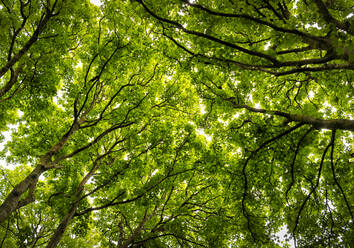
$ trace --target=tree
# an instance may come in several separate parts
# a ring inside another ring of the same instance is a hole
[[[0,130],[12,132],[0,155],[7,166],[2,166],[0,220],[0,247],[145,247],[274,247],[289,246],[288,241],[298,247],[347,247],[353,242],[353,130],[353,26],[349,2],[313,1],[201,1],[107,1],[99,8],[86,1],[53,0],[49,1],[1,1],[0,14],[5,21],[1,50],[0,97]],[[287,230],[287,240],[279,240],[279,229]]]
[[[142,0],[138,0],[141,6],[152,16],[161,23],[163,28],[162,34],[190,55],[212,63],[220,62],[244,69],[261,71],[277,76],[292,74],[300,72],[323,71],[344,69],[353,70],[353,47],[351,37],[353,33],[353,21],[347,18],[351,12],[349,3],[345,1],[330,3],[326,6],[321,0],[317,0],[310,3],[303,1],[296,3],[288,1],[277,1],[273,3],[266,1],[243,1],[233,2],[201,1],[197,3],[186,0],[180,1],[170,1],[163,4],[156,4],[159,8],[158,13],[153,9],[154,5],[150,6]]]
[[[299,244],[304,245],[305,239],[310,244],[316,241],[325,246],[333,246],[340,236],[351,236],[347,228],[352,226],[353,220],[351,201],[338,179],[343,177],[336,174],[336,169],[350,167],[352,135],[354,124],[351,118],[352,109],[353,85],[352,35],[353,25],[349,13],[339,3],[316,1],[300,1],[296,3],[288,1],[230,1],[226,2],[214,1],[171,1],[160,3],[145,1],[137,1],[147,16],[159,26],[155,31],[172,43],[179,52],[174,49],[166,50],[167,55],[178,61],[182,67],[191,68],[191,75],[204,101],[207,112],[204,123],[214,136],[221,136],[219,142],[229,150],[240,149],[240,159],[229,173],[243,181],[243,185],[236,185],[234,199],[242,199],[239,209],[247,220],[247,228],[253,241],[268,242],[269,235],[261,232],[272,226],[268,222],[277,223],[276,219],[283,217],[286,211],[287,220],[281,223],[286,223],[294,239],[299,238]],[[322,216],[323,212],[332,211],[328,198],[328,191],[338,192],[341,196],[344,217],[343,229],[336,234],[334,230],[336,225],[332,213]],[[302,228],[309,224],[311,218],[320,218],[323,222],[317,225],[317,231],[309,232],[298,232],[304,209],[310,204],[316,204],[318,214],[305,220]],[[286,197],[275,198],[271,177],[275,172],[272,163],[283,168],[276,177],[284,186],[277,195]],[[335,142],[338,146],[338,132],[342,139],[349,138],[344,144],[341,142],[336,156]],[[327,222],[331,223],[332,228],[323,234],[319,234]],[[297,184],[298,189],[292,204],[289,195]],[[312,171],[307,167],[314,162],[318,163],[318,171]],[[270,177],[268,185],[259,182],[259,178]],[[307,148],[309,135],[314,142],[311,149]],[[324,132],[311,136],[323,129],[332,130],[330,135]],[[331,168],[326,178],[324,163]],[[287,137],[287,145],[283,146],[275,145],[280,141],[284,142]],[[266,171],[267,164],[272,164],[271,173]],[[282,202],[285,209],[274,207]],[[338,93],[342,88],[347,89],[342,94]],[[211,128],[218,121],[224,125],[216,124],[215,129]],[[227,145],[221,140],[231,140]],[[258,221],[259,218],[265,218],[266,222]],[[292,137],[293,132],[303,130]],[[290,214],[288,208],[296,210]],[[334,75],[330,70],[338,70]],[[263,158],[264,166],[258,158]],[[335,164],[334,159],[343,164]],[[255,141],[249,145],[247,140]],[[348,193],[353,189],[349,186]],[[349,182],[350,178],[342,180]]]

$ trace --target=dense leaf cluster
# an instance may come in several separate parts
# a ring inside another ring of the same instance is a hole
[[[0,247],[350,247],[353,243],[354,169],[353,165],[354,123],[354,75],[353,10],[350,1],[230,0],[159,0],[103,1],[100,7],[87,0],[1,0],[0,5],[0,226]]]

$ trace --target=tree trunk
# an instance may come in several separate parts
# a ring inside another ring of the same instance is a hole
[[[19,65],[15,71],[13,70],[11,70],[11,74],[10,79],[0,90],[0,99],[8,92],[9,92],[17,81],[18,77],[19,74],[23,67],[23,63],[22,65]],[[1,99],[0,101],[1,103]]]
[[[47,246],[47,248],[55,248],[58,244],[62,237],[69,223],[73,217],[76,212],[78,206],[80,201],[80,199],[77,199],[71,207],[70,209],[57,228],[55,232],[51,238]]]
[[[99,167],[98,161],[104,157],[105,156],[100,156],[95,162],[89,173],[87,173],[78,186],[76,190],[75,197],[75,201],[72,205],[68,212],[62,220],[55,232],[51,238],[47,246],[47,248],[54,248],[57,246],[61,239],[68,225],[75,214],[79,204],[82,199],[81,200],[82,193],[84,190],[85,185],[89,179],[93,176],[94,173]]]
[[[134,241],[142,230],[147,221],[149,221],[155,214],[157,208],[155,208],[153,212],[148,216],[145,215],[143,219],[139,224],[138,226],[127,240],[122,244],[121,248],[127,248],[129,246],[132,241]]]
[[[0,207],[0,223],[4,222],[9,216],[13,212],[17,209],[30,203],[34,201],[34,193],[39,178],[42,173],[50,169],[55,168],[51,160],[52,156],[59,152],[66,143],[79,127],[79,123],[83,122],[84,116],[79,121],[73,124],[72,128],[65,134],[63,136],[60,141],[53,146],[46,154],[41,157],[40,161],[35,168],[27,177],[14,187],[10,194],[6,198],[2,205]],[[21,201],[22,196],[28,189],[29,193],[27,198]]]
[[[0,207],[0,223],[4,222],[9,216],[14,211],[22,206],[26,205],[34,200],[34,190],[41,174],[47,170],[46,167],[39,163],[34,170],[22,181],[14,187],[14,188],[8,196]],[[29,194],[27,198],[21,201],[21,196],[29,189]]]

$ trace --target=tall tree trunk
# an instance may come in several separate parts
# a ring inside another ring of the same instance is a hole
[[[63,135],[60,141],[53,146],[46,154],[41,157],[40,161],[32,172],[23,180],[18,184],[17,184],[6,198],[0,207],[0,223],[4,222],[9,216],[13,212],[17,209],[30,203],[34,201],[34,194],[38,180],[41,174],[46,171],[55,167],[51,159],[52,157],[60,151],[73,134],[77,131],[79,127],[79,123],[83,122],[84,116],[81,119],[75,122],[67,133]],[[25,192],[29,191],[29,196],[22,201],[21,198]]]
[[[17,209],[33,201],[34,201],[34,190],[41,174],[47,170],[46,167],[39,163],[34,170],[22,181],[16,185],[0,207],[0,223],[4,222],[9,216],[13,212]],[[28,191],[29,189],[29,194],[27,198],[21,201],[21,197],[24,193]]]
[[[123,248],[127,248],[131,243],[132,242],[137,238],[139,234],[142,230],[143,229],[145,224],[156,214],[157,207],[156,206],[152,213],[148,216],[145,214],[144,218],[142,220],[139,224],[138,226],[127,240],[123,243],[121,247]]]
[[[55,232],[51,238],[47,246],[47,248],[55,248],[58,244],[62,237],[69,223],[73,217],[76,212],[78,206],[80,201],[80,199],[77,199],[74,203],[57,228]]]
[[[87,173],[78,186],[76,190],[75,196],[75,200],[71,207],[57,228],[55,232],[51,238],[47,246],[47,248],[54,248],[57,246],[61,239],[65,231],[71,220],[74,216],[78,207],[79,204],[82,199],[81,197],[84,190],[85,185],[89,179],[93,176],[94,172],[99,168],[99,164],[98,161],[102,159],[105,155],[103,155],[96,159],[89,173]]]

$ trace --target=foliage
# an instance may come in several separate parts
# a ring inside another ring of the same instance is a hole
[[[158,0],[106,1],[99,7],[87,1],[48,0],[4,1],[0,2],[0,128],[1,132],[0,217],[0,247],[302,247],[349,247],[353,242],[353,205],[354,201],[353,168],[354,121],[353,116],[353,41],[354,25],[349,1],[266,1]]]

